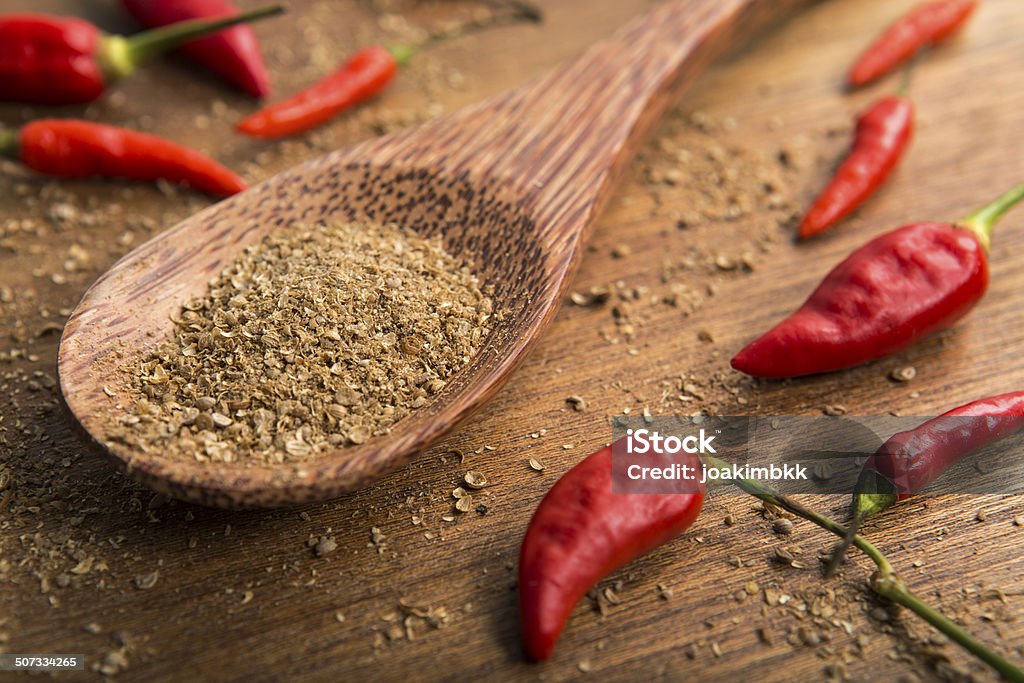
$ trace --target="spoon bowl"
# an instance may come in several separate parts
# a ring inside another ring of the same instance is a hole
[[[66,324],[57,360],[63,401],[86,438],[135,480],[173,497],[219,508],[270,507],[326,500],[363,486],[406,462],[478,409],[501,385],[526,354],[555,313],[580,257],[580,248],[616,177],[651,127],[713,57],[734,41],[778,18],[805,0],[669,0],[574,61],[523,87],[412,130],[373,140],[306,162],[191,217],[129,253],[92,285]],[[465,260],[492,296],[495,312],[492,330],[472,359],[424,406],[392,425],[390,432],[360,445],[335,449],[300,464],[214,463],[174,459],[132,448],[110,437],[110,427],[131,408],[130,370],[144,354],[172,334],[172,317],[188,299],[204,295],[208,282],[249,246],[258,243],[272,231],[333,221],[396,224],[428,237],[440,235],[447,251]]]

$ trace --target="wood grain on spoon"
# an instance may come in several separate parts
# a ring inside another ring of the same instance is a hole
[[[405,462],[471,414],[499,388],[553,316],[578,261],[581,244],[621,170],[652,127],[715,56],[809,0],[669,0],[572,62],[525,86],[418,128],[334,152],[279,174],[244,193],[198,213],[126,255],[89,289],[65,327],[57,363],[64,403],[88,438],[133,478],[154,489],[185,500],[222,507],[268,507],[324,500],[364,485]],[[140,453],[110,439],[105,429],[131,400],[124,368],[148,348],[168,337],[173,327],[170,318],[188,298],[204,294],[208,281],[240,253],[275,229],[327,220],[394,222],[428,236],[441,234],[447,251],[467,259],[484,283],[492,287],[495,310],[503,315],[478,355],[427,405],[394,425],[390,434],[360,445],[332,451],[301,465],[212,464],[163,458],[160,453]]]

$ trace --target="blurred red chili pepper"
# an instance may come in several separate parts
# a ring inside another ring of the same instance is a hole
[[[256,10],[228,18],[182,22],[129,37],[103,34],[92,24],[83,20],[38,14],[18,14],[0,15],[0,100],[55,105],[89,102],[99,97],[110,82],[130,75],[141,64],[191,39],[213,33],[236,24],[274,15],[284,11],[279,5]]]
[[[988,285],[987,249],[994,224],[1003,213],[1024,198],[1024,185],[1018,186],[989,205],[954,224],[922,223],[907,225],[877,237],[855,251],[832,270],[799,309],[739,352],[732,360],[733,368],[758,377],[781,378],[828,372],[859,365],[905,348],[918,340],[953,324],[970,310],[982,297]]]
[[[574,607],[587,591],[604,576],[679,535],[697,518],[703,502],[703,488],[695,480],[685,493],[614,493],[612,487],[612,445],[589,456],[563,475],[541,502],[531,520],[522,544],[519,569],[520,621],[525,650],[532,659],[541,660],[549,657]],[[702,467],[696,456],[686,456],[696,469]]]
[[[235,26],[215,34],[186,42],[179,49],[193,60],[221,76],[224,80],[254,97],[261,98],[268,96],[271,91],[270,81],[254,31],[249,26]],[[228,0],[122,0],[122,5],[138,21],[147,28],[156,28],[191,19],[211,19],[238,15],[238,9]]]
[[[337,70],[325,78],[282,101],[268,106],[242,120],[237,126],[237,130],[247,135],[259,138],[277,138],[305,131],[324,123],[348,108],[370,99],[388,86],[394,78],[400,63],[404,63],[411,55],[409,50],[396,51],[379,46],[370,46],[355,53]]]
[[[104,177],[149,181],[161,179],[184,184],[206,193],[224,196],[246,190],[247,184],[233,172],[201,153],[160,138],[122,128],[77,120],[41,119],[27,124],[17,131],[0,131],[0,155],[19,160],[31,169],[44,174],[63,178]]]
[[[920,5],[890,25],[860,56],[849,73],[848,80],[851,86],[860,87],[888,73],[914,56],[921,48],[942,42],[951,36],[965,23],[979,3],[979,0],[944,0]]]
[[[865,462],[853,494],[852,520],[846,537],[833,554],[826,571],[830,576],[840,563],[863,521],[896,503],[922,491],[945,471],[964,457],[1024,429],[1024,392],[1012,392],[974,401],[953,409],[912,429],[894,434]]]
[[[839,167],[828,185],[817,198],[802,220],[799,229],[799,236],[804,239],[819,234],[847,216],[871,196],[883,183],[901,158],[912,136],[914,124],[914,109],[912,101],[906,97],[890,96],[877,101],[858,117],[854,141],[848,155]]]
[[[406,64],[417,51],[423,47],[509,23],[521,21],[540,22],[543,16],[535,6],[521,0],[509,0],[503,4],[505,10],[429,36],[419,44],[385,47],[377,45],[366,47],[354,53],[334,72],[283,101],[267,106],[239,122],[236,127],[239,132],[258,138],[272,139],[304,132],[322,124],[346,110],[370,99],[388,87],[394,79],[399,66]]]

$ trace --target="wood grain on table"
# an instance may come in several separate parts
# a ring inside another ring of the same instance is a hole
[[[798,208],[809,200],[846,144],[853,115],[899,79],[847,96],[840,87],[848,62],[875,32],[913,2],[830,0],[808,10],[705,76],[633,164],[594,233],[573,290],[613,284],[660,294],[666,262],[693,259],[704,302],[689,312],[668,305],[643,308],[634,339],[618,343],[610,308],[566,306],[503,391],[455,435],[370,488],[326,504],[284,511],[231,513],[166,501],[128,483],[80,447],[58,407],[52,371],[61,322],[89,283],[130,247],[205,205],[205,198],[174,189],[99,182],[51,183],[3,165],[0,179],[0,465],[11,483],[0,494],[0,646],[5,652],[85,653],[90,670],[58,678],[95,680],[103,669],[121,680],[438,680],[442,679],[565,680],[590,675],[606,680],[788,680],[846,675],[855,680],[991,675],[910,615],[887,612],[865,592],[870,564],[854,555],[839,579],[821,582],[816,558],[832,541],[803,522],[781,538],[748,498],[718,494],[686,535],[612,576],[577,609],[551,662],[529,665],[519,651],[515,585],[517,547],[533,507],[560,474],[611,437],[608,418],[623,411],[809,414],[840,404],[850,414],[930,415],[975,397],[1022,388],[1024,356],[1016,351],[1024,324],[1024,216],[1008,214],[992,243],[992,285],[981,306],[953,330],[890,359],[833,376],[778,383],[749,382],[728,370],[728,358],[743,342],[798,304],[827,268],[869,236],[914,219],[954,219],[1024,178],[1024,90],[1024,15],[1014,0],[988,0],[961,36],[918,63],[911,85],[920,120],[913,148],[886,188],[856,217],[823,239],[797,247],[781,225],[769,235],[753,216],[680,229],[688,185],[652,181],[683,143],[793,156],[785,192]],[[253,104],[174,59],[153,64],[94,105],[57,111],[155,131],[208,152],[257,180],[309,156],[455,109],[536,76],[609,33],[652,3],[605,0],[548,0],[545,25],[510,27],[448,43],[422,56],[384,97],[316,133],[277,145],[232,137],[230,127]],[[1013,497],[952,495],[902,503],[866,528],[915,590],[1017,661],[1024,659],[1024,595],[1019,558],[1024,528],[1013,524],[1024,503]],[[472,11],[471,2],[295,0],[288,20],[257,25],[281,95],[309,82],[358,44],[404,35],[405,25],[434,26]],[[7,0],[2,8],[83,14],[110,30],[133,30],[111,4],[66,0]],[[479,499],[487,511],[455,515],[451,491],[471,467],[495,482]],[[4,104],[0,123],[15,125],[45,110]],[[718,255],[737,260],[748,247],[756,251],[751,270],[713,267]],[[918,372],[910,383],[891,382],[889,371],[909,364]],[[839,515],[846,501],[837,497],[812,501]],[[319,557],[313,547],[321,537],[333,538],[337,548]],[[799,559],[794,567],[773,559],[782,547]],[[588,410],[575,412],[564,400],[583,395]]]

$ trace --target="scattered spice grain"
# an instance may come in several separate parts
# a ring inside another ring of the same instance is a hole
[[[316,543],[314,547],[314,554],[318,557],[322,557],[327,555],[337,549],[337,544],[335,540],[332,536],[321,536]]]
[[[904,366],[906,367],[896,368],[891,371],[889,376],[893,381],[902,383],[910,381],[916,377],[916,368],[912,366]]]
[[[794,524],[791,520],[784,518],[780,518],[773,521],[773,531],[778,534],[783,535],[788,535],[792,533]]]
[[[153,588],[156,584],[159,577],[159,571],[155,571],[135,576],[134,581],[137,588],[141,590],[147,590]]]
[[[471,489],[481,489],[488,486],[488,480],[484,474],[476,470],[468,470],[464,476],[464,483]]]
[[[588,404],[582,396],[576,395],[571,395],[564,400],[571,406],[574,411],[583,412],[588,408]]]

